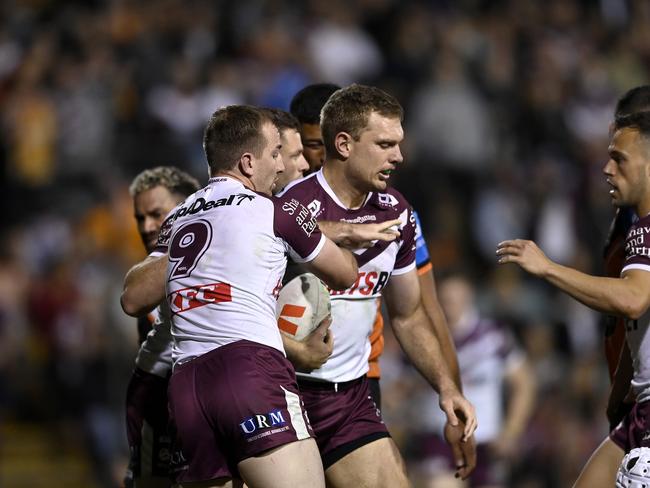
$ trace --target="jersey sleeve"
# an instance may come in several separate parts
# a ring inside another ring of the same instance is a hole
[[[396,257],[395,265],[392,274],[397,275],[404,274],[410,271],[416,267],[416,221],[412,208],[408,207],[403,210],[399,217],[402,222],[400,226],[402,241]]]
[[[631,227],[627,235],[625,245],[625,259],[622,272],[634,269],[640,269],[646,271],[650,271],[650,218],[646,217]]]
[[[426,241],[425,241],[421,225],[417,212],[413,209],[413,215],[415,219],[415,238],[416,250],[415,254],[416,266],[419,272],[424,269],[428,270],[431,268],[430,264],[431,262]]]
[[[315,219],[307,208],[295,198],[277,198],[272,200],[274,205],[274,229],[275,235],[281,238],[288,244],[290,258],[297,263],[309,262],[314,259],[321,251],[325,243],[325,237],[320,230]]]

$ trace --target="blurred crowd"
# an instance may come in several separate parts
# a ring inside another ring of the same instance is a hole
[[[538,397],[534,415],[512,461],[511,486],[534,488],[565,486],[573,480],[607,427],[604,411],[608,380],[602,353],[600,317],[540,282],[523,276],[514,266],[496,269],[494,251],[499,240],[516,237],[535,239],[552,259],[595,274],[602,273],[602,247],[613,212],[601,171],[607,157],[608,127],[617,97],[633,86],[648,83],[650,66],[650,3],[643,0],[89,0],[11,0],[0,3],[0,238],[0,422],[37,422],[61,443],[84,443],[94,465],[98,486],[115,487],[127,455],[121,405],[137,346],[135,322],[122,313],[118,299],[125,270],[145,255],[135,229],[127,183],[144,168],[171,163],[207,181],[200,135],[209,116],[219,105],[249,103],[286,109],[293,94],[308,83],[326,81],[343,85],[358,82],[380,86],[396,96],[406,109],[404,163],[393,182],[419,212],[436,274],[461,269],[474,278],[480,310],[508,325],[528,355],[537,378]],[[382,365],[385,419],[406,456],[423,414],[408,399],[424,388],[389,337]]]

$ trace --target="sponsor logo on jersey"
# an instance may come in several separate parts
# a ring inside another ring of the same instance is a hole
[[[231,288],[230,284],[220,282],[216,283],[203,285],[198,285],[174,291],[169,295],[168,300],[172,313],[177,314],[206,305],[232,301]]]
[[[249,442],[271,435],[289,430],[289,426],[284,418],[282,410],[279,409],[265,414],[257,414],[243,420],[239,425],[241,430]]]
[[[385,193],[385,194],[381,193],[376,196],[378,196],[378,200],[381,205],[388,206],[397,206],[399,202],[398,201],[396,197],[390,194]]]
[[[376,221],[377,219],[376,215],[366,215],[362,216],[359,216],[355,218],[351,219],[347,219],[343,218],[339,221],[350,223],[363,223],[369,221]]]
[[[309,238],[313,232],[317,227],[317,222],[311,214],[308,208],[303,205],[296,199],[291,199],[291,200],[284,202],[281,209],[288,214],[295,217],[295,220]]]
[[[184,206],[178,209],[173,218],[178,218],[187,215],[193,215],[200,212],[209,210],[223,206],[228,206],[233,205],[238,206],[242,204],[242,202],[248,202],[255,199],[255,195],[241,193],[239,194],[233,194],[226,198],[222,198],[217,200],[207,200],[201,197],[197,198],[190,206],[186,207]]]
[[[340,291],[330,290],[330,295],[332,298],[349,296],[353,295],[359,297],[370,297],[380,294],[383,289],[386,285],[392,273],[384,271],[376,272],[378,271],[361,271],[358,275],[357,279],[353,285],[346,290]]]
[[[319,200],[315,199],[306,206],[314,218],[318,217],[318,216],[321,212],[321,203]]]

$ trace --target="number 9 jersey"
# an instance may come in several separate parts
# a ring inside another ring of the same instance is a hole
[[[277,201],[248,189],[239,181],[226,177],[211,178],[206,187],[190,196],[170,213],[161,229],[158,244],[152,255],[168,254],[169,261],[166,279],[166,294],[172,316],[173,362],[177,365],[214,349],[239,340],[249,340],[284,351],[275,316],[276,298],[286,266],[288,254],[296,262],[308,262],[315,258],[323,247],[325,239],[307,208],[297,201]]]

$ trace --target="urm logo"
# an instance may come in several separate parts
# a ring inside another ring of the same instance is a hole
[[[250,435],[258,430],[265,429],[287,424],[283,416],[282,410],[278,409],[265,415],[257,414],[244,420],[244,421],[239,424],[245,435]]]

